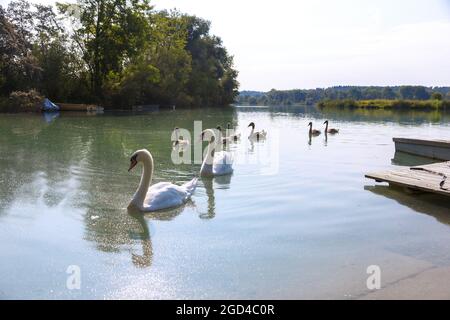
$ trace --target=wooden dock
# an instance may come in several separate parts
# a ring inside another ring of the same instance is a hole
[[[132,111],[145,112],[155,111],[159,111],[160,106],[158,105],[135,105],[137,106],[132,106]]]
[[[413,190],[434,193],[446,196],[450,196],[450,161],[444,162],[411,167],[401,167],[381,172],[365,174],[365,178],[373,179],[378,182],[387,182],[391,185],[403,187]]]
[[[95,105],[87,104],[83,104],[63,103],[56,103],[58,107],[59,106],[61,111],[83,111],[94,112],[103,111],[103,108]]]
[[[420,139],[398,138],[392,138],[395,144],[395,148],[397,152],[398,151],[410,154],[446,161],[450,160],[450,140],[424,140]]]

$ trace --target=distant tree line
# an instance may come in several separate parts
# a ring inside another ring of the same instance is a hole
[[[151,104],[195,106],[220,106],[232,103],[238,92],[237,72],[233,66],[233,58],[229,55],[220,38],[210,33],[210,22],[197,17],[174,11],[155,11],[148,0],[78,0],[76,4],[58,3],[56,7],[30,3],[25,0],[12,0],[6,9],[0,6],[0,96],[4,99],[18,92],[36,92],[57,102],[72,102],[95,103],[111,107],[126,107],[134,105]]]
[[[277,90],[273,89],[267,92],[249,91],[242,91],[236,99],[236,104],[243,105],[283,105],[306,104],[314,104],[321,101],[328,100],[365,100],[382,99],[425,100],[432,99],[441,100],[446,99],[450,100],[450,87],[402,86],[382,87],[374,86],[338,86],[328,88],[283,90]]]

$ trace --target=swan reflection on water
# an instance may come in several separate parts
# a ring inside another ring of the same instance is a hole
[[[325,147],[328,146],[328,133],[326,132],[324,132],[324,136],[323,143]],[[317,137],[319,135],[308,134],[308,145],[311,146],[312,144],[312,139],[313,137]]]
[[[131,252],[131,258],[132,262],[136,267],[143,268],[150,267],[153,261],[153,251],[150,233],[147,220],[169,221],[173,219],[183,212],[186,207],[192,205],[192,200],[186,204],[180,207],[174,209],[164,210],[146,213],[139,212],[138,210],[128,209],[128,216],[132,218],[136,223],[131,224],[135,227],[140,226],[139,230],[129,230],[128,233],[130,238],[133,242],[140,241],[142,249],[142,254],[138,254]]]
[[[210,177],[206,177],[202,178],[201,182],[202,182],[205,189],[206,194],[207,198],[207,212],[199,212],[199,217],[202,219],[211,219],[215,217],[215,210],[216,206],[215,201],[215,190],[214,185],[217,185],[217,189],[228,189],[230,185],[231,181],[232,174],[220,176]]]
[[[137,231],[134,230],[129,232],[131,239],[135,240],[140,240],[142,247],[142,255],[139,255],[132,252],[132,263],[137,267],[143,268],[151,266],[153,258],[153,252],[150,234],[149,228],[147,223],[142,214],[130,213],[130,216],[136,220],[141,227],[141,230]]]
[[[252,139],[248,139],[248,140],[250,143],[250,147],[248,148],[248,152],[251,154],[255,153],[255,145],[265,144],[266,139],[258,139],[260,140]]]

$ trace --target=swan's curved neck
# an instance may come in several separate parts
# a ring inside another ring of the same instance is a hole
[[[145,157],[143,161],[143,170],[139,186],[134,195],[133,200],[136,204],[141,205],[143,204],[151,182],[153,173],[153,160],[151,156],[151,154],[149,157]]]
[[[309,125],[309,133],[312,134],[312,125]]]
[[[209,143],[207,148],[206,155],[203,162],[200,170],[200,174],[203,175],[208,175],[212,174],[212,167],[214,158],[215,146],[215,141]]]
[[[328,130],[328,122],[326,122],[325,132],[329,131]]]

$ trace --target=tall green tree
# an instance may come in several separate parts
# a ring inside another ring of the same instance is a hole
[[[185,50],[187,33],[185,18],[177,11],[162,11],[153,14],[151,18],[151,27],[150,29],[148,43],[143,53],[149,63],[159,70],[159,81],[151,87],[148,93],[147,100],[154,100],[159,101],[164,104],[190,104],[190,99],[186,87],[191,71],[191,56],[187,50]]]
[[[441,100],[443,99],[443,95],[441,93],[437,92],[433,92],[431,96],[431,99],[436,100]]]
[[[394,91],[393,91],[391,87],[384,87],[382,93],[382,98],[387,99],[395,99],[396,97],[396,95]]]
[[[110,72],[119,73],[123,71],[125,64],[137,54],[144,46],[151,7],[148,0],[78,0],[77,4],[58,4],[59,11],[70,19],[73,27],[73,39],[82,53],[82,57],[89,71],[90,79],[90,87],[92,91],[101,101],[103,97],[102,92],[104,82]]]
[[[233,68],[233,57],[229,55],[220,38],[210,34],[210,22],[194,16],[186,16],[188,33],[186,47],[192,57],[192,71],[188,85],[188,89],[193,99],[193,103],[197,105],[223,105],[233,102],[238,93],[237,91],[238,83],[236,79],[237,75],[237,71]]]
[[[79,87],[75,86],[80,80],[77,70],[80,66],[80,61],[76,54],[72,49],[67,34],[59,21],[57,16],[52,6],[48,6],[36,4],[33,15],[34,21],[34,37],[32,53],[42,70],[40,80],[36,85],[37,89],[46,96],[55,101],[63,102],[71,98],[71,96],[80,95]]]
[[[20,18],[14,14],[20,15],[15,10],[13,15],[11,10],[6,11],[0,6],[0,94],[7,95],[12,91],[32,87],[34,81],[38,79],[41,70],[38,65],[36,60],[31,53],[32,46],[29,40],[30,36],[25,29],[25,25],[17,25],[11,21],[20,21]],[[10,3],[10,8],[15,4]]]
[[[32,10],[32,5],[25,0],[12,0],[8,5],[6,15],[9,20],[15,27],[18,34],[24,39],[29,42],[31,42],[33,34],[34,24],[34,18]]]

